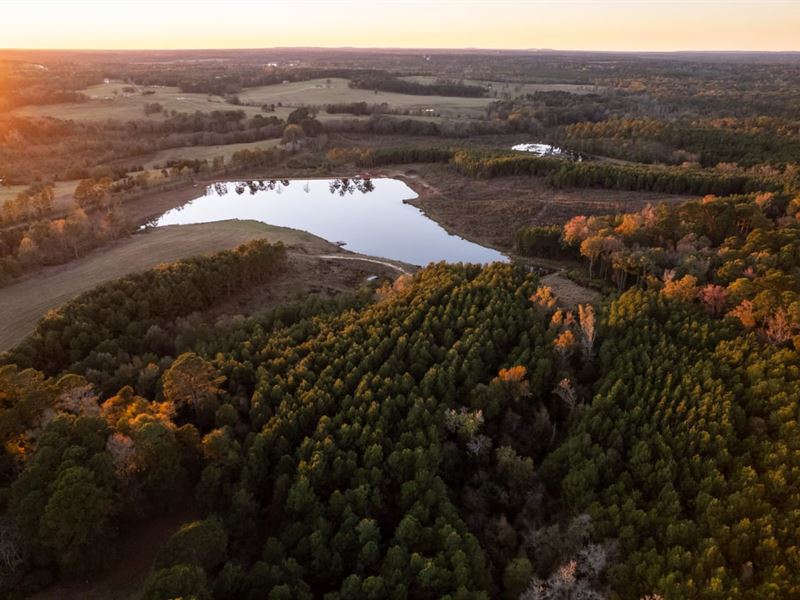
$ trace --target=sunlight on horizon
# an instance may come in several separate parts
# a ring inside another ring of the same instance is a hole
[[[34,49],[166,49],[304,47],[463,48],[668,51],[673,50],[800,50],[800,3],[787,1],[749,2],[689,1],[669,2],[655,0],[613,1],[570,0],[558,2],[531,0],[505,0],[496,2],[455,0],[366,2],[357,0],[253,3],[248,1],[220,2],[164,2],[117,0],[105,2],[29,1],[0,3],[0,47]]]

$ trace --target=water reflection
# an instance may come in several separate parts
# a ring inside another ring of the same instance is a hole
[[[405,200],[417,196],[403,181],[386,178],[353,177],[333,179],[284,180],[260,180],[233,182],[217,182],[207,187],[204,196],[163,214],[155,221],[156,226],[209,222],[232,219],[258,220],[269,224],[305,230],[334,243],[343,242],[350,251],[422,265],[436,261],[487,263],[508,260],[501,253],[452,235]]]
[[[281,194],[282,188],[290,186],[290,180],[285,179],[281,180],[269,179],[271,180],[258,180],[239,182],[235,183],[234,190],[237,195],[241,195],[247,190],[252,196],[258,192],[269,191],[275,191]],[[226,182],[221,182],[208,187],[213,187],[215,192],[219,195],[224,195],[227,191],[227,186]]]
[[[374,186],[370,178],[365,178],[355,177],[351,179],[347,178],[330,179],[329,189],[332,194],[337,193],[341,196],[348,194],[352,194],[356,191],[363,193],[367,193],[374,190]]]
[[[350,178],[337,178],[329,180],[329,193],[343,196],[357,192],[366,193],[374,191],[374,185],[371,178],[357,176]],[[241,195],[248,191],[251,196],[259,192],[272,191],[279,193],[291,184],[291,180],[285,179],[281,180],[272,179],[268,180],[257,180],[237,182],[233,183],[235,194]],[[220,196],[226,195],[229,190],[229,182],[217,182],[206,187],[206,195],[214,194]],[[302,187],[303,191],[307,193],[311,192],[310,180],[306,180]]]

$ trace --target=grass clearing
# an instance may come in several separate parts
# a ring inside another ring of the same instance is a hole
[[[371,90],[349,88],[349,80],[340,78],[318,79],[250,88],[239,94],[240,99],[244,102],[262,105],[281,102],[285,106],[297,106],[301,105],[316,106],[337,103],[365,102],[369,104],[387,103],[391,108],[414,110],[432,109],[444,116],[469,115],[478,115],[483,113],[486,106],[494,99],[488,98],[471,98],[436,96],[425,96],[402,94],[380,91],[376,93]]]
[[[86,121],[162,119],[173,110],[180,113],[209,112],[217,110],[243,110],[249,117],[257,114],[272,115],[285,119],[295,106],[321,106],[334,103],[366,102],[370,104],[387,103],[391,108],[413,110],[433,109],[441,116],[479,116],[493,99],[410,95],[350,88],[348,79],[332,78],[278,84],[245,89],[238,96],[244,104],[239,106],[226,103],[221,96],[182,92],[176,87],[154,86],[147,89],[155,93],[143,95],[139,87],[134,94],[122,91],[128,84],[120,83],[104,83],[79,90],[91,98],[86,102],[26,106],[12,111],[13,116],[50,117],[68,120]],[[163,113],[156,113],[147,117],[144,112],[145,104],[157,102],[163,106]],[[273,113],[262,113],[261,105],[282,103]],[[353,115],[329,115],[323,111],[318,115],[321,120],[343,117],[353,119]]]
[[[224,145],[206,146],[191,146],[172,148],[158,151],[152,155],[149,155],[143,165],[147,169],[153,169],[161,166],[169,160],[211,160],[217,156],[224,156],[227,162],[236,151],[274,148],[280,144],[280,138],[260,141]],[[132,157],[124,162],[136,162],[136,157]]]
[[[499,98],[508,93],[512,99],[537,92],[551,92],[558,91],[581,95],[599,92],[605,89],[596,85],[560,83],[528,83],[466,79],[461,81],[467,85],[474,85],[490,89],[490,97]],[[407,76],[400,79],[426,84],[432,84],[442,78],[431,76]]]
[[[251,116],[261,112],[259,107],[236,106],[226,103],[222,97],[195,93],[185,93],[174,87],[150,87],[154,94],[144,95],[139,92],[128,94],[121,92],[126,85],[118,82],[92,86],[80,91],[90,97],[89,101],[83,102],[20,107],[11,113],[16,116],[41,117],[45,116],[68,120],[91,121],[103,121],[109,119],[128,121],[145,119],[164,120],[164,114],[174,110],[179,113],[210,112],[217,110],[243,110]],[[144,112],[144,106],[149,103],[158,103],[162,105],[164,113],[156,113],[147,117]]]
[[[125,238],[112,245],[99,248],[82,258],[64,265],[49,267],[19,282],[0,289],[0,302],[3,318],[0,322],[0,351],[11,348],[32,332],[39,319],[49,310],[57,307],[85,291],[105,282],[164,263],[172,262],[186,257],[228,249],[255,238],[266,238],[273,242],[281,241],[288,245],[311,248],[316,254],[335,251],[336,247],[306,232],[273,226],[253,221],[224,221],[215,223],[165,227]]]

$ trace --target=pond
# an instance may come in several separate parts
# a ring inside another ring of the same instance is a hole
[[[451,234],[417,208],[403,201],[416,198],[416,193],[402,181],[389,178],[356,178],[349,179],[269,180],[260,181],[220,182],[207,187],[204,195],[163,214],[154,222],[155,226],[202,223],[233,219],[261,221],[268,224],[304,230],[354,252],[397,260],[416,265],[439,261],[480,263],[507,262],[508,258],[501,253]]]

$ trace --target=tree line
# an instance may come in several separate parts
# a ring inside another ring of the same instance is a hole
[[[465,84],[460,82],[447,80],[438,80],[433,83],[424,83],[392,76],[382,73],[377,73],[372,75],[351,77],[349,87],[404,94],[419,95],[467,97],[483,97],[487,95],[487,90],[482,86]]]
[[[4,361],[25,368],[31,367],[50,375],[66,370],[87,375],[89,379],[101,385],[114,382],[118,374],[104,371],[105,356],[122,352],[135,357],[156,351],[166,354],[175,342],[168,330],[173,320],[204,309],[245,289],[264,283],[281,270],[285,262],[285,248],[280,244],[271,244],[263,240],[255,240],[228,251],[223,251],[213,255],[194,257],[110,282],[82,294],[42,320],[33,334],[19,346],[4,356]]]

